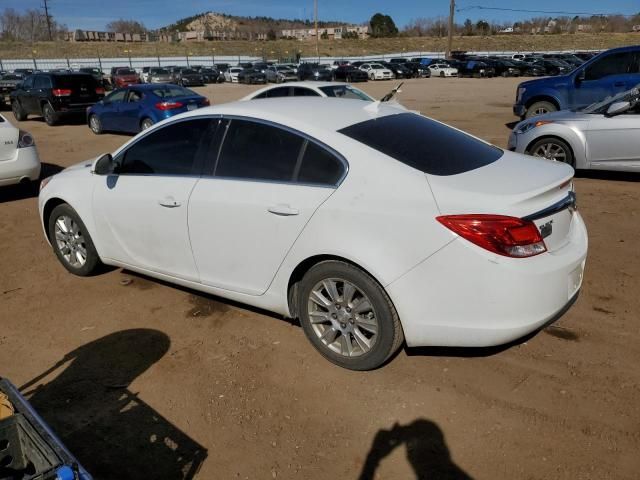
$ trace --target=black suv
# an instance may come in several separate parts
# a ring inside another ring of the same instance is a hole
[[[326,66],[317,64],[309,63],[304,63],[299,65],[297,74],[299,80],[303,81],[305,80],[309,80],[328,81],[332,80],[332,70]]]
[[[11,94],[12,110],[17,121],[26,120],[29,114],[42,115],[48,125],[55,125],[64,116],[76,114],[85,114],[88,107],[101,100],[104,96],[104,89],[92,75],[83,73],[39,73],[27,77]]]

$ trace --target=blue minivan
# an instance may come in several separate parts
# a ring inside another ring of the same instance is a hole
[[[613,49],[603,52],[576,68],[568,74],[526,81],[519,84],[513,109],[514,114],[524,119],[537,115],[565,109],[577,109],[601,100],[607,97],[632,88],[640,83],[640,45]]]

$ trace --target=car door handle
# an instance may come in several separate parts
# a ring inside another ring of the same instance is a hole
[[[299,211],[296,209],[284,204],[277,204],[279,205],[270,206],[268,209],[269,212],[279,216],[294,216],[299,214]]]
[[[158,201],[159,205],[168,208],[175,208],[180,206],[181,204],[180,202],[176,201],[173,197],[169,196],[162,199]]]

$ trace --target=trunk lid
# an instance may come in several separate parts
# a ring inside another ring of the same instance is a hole
[[[532,220],[538,226],[549,252],[558,249],[567,244],[575,207],[575,196],[572,190],[573,169],[564,163],[540,159],[506,151],[500,159],[488,165],[456,175],[443,176],[427,175],[430,186],[442,215],[473,214],[499,214]]]

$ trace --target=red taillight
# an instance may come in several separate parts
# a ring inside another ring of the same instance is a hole
[[[105,93],[105,89],[101,87],[97,87],[95,90],[95,93],[98,94],[104,95]]]
[[[456,215],[440,216],[436,218],[440,223],[467,240],[485,249],[500,255],[519,258],[535,256],[546,251],[546,246],[536,225],[531,221],[508,216],[481,214],[471,214],[467,215]]]
[[[69,96],[72,94],[72,90],[70,89],[52,89],[52,94],[57,97]]]
[[[183,107],[183,103],[179,102],[160,102],[155,105],[157,109],[165,111],[168,110],[175,109]]]

